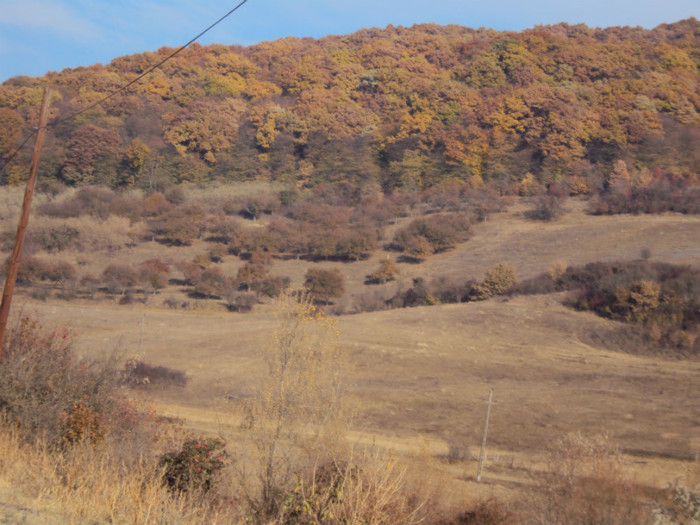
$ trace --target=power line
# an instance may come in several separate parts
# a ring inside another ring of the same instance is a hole
[[[213,28],[231,15],[247,2],[247,0],[242,1],[182,46],[135,78],[96,102],[71,115],[62,119],[51,122],[45,126],[47,128],[54,127],[73,119],[108,100],[132,86],[176,56],[193,43]],[[12,153],[0,169],[0,173],[9,164],[29,140],[39,129],[35,129]]]
[[[34,128],[33,130],[25,139],[7,158],[5,162],[0,169],[0,173],[9,165],[16,156],[26,144],[37,132],[39,128]]]

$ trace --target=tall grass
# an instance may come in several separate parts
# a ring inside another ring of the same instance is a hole
[[[118,456],[111,446],[96,447],[85,442],[66,451],[52,451],[41,443],[27,444],[12,427],[5,426],[0,429],[0,486],[11,487],[12,491],[3,491],[2,498],[9,503],[32,509],[37,523],[68,523],[161,524],[242,523],[230,507],[225,507],[201,494],[187,494],[173,495],[165,487],[154,462],[144,460],[128,466],[115,460]]]

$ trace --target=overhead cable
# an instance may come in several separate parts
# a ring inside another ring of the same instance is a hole
[[[67,117],[48,123],[46,128],[54,127],[67,121],[71,120],[110,99],[128,88],[138,82],[176,56],[196,41],[213,28],[231,15],[247,2],[247,0],[243,0],[213,23],[190,40],[160,61],[146,70],[138,76],[96,102]],[[25,140],[11,153],[0,169],[0,173],[9,164],[29,140],[39,130],[36,127]]]

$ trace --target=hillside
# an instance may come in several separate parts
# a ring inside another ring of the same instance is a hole
[[[483,523],[640,523],[654,512],[697,512],[700,436],[700,23],[693,18],[653,29],[541,26],[519,33],[430,25],[373,29],[315,40],[290,38],[249,47],[193,45],[129,91],[82,111],[169,54],[171,49],[118,58],[109,64],[9,80],[0,85],[0,161],[5,160],[34,124],[43,86],[53,88],[52,115],[13,304],[13,334],[0,355],[0,411],[9,423],[0,426],[0,521],[120,523],[366,523],[448,525]],[[25,148],[0,171],[0,263],[10,254],[30,154]],[[494,392],[483,481],[477,482],[476,467],[489,391]]]
[[[491,387],[496,392],[503,418],[494,423],[493,442],[503,449],[535,451],[548,436],[572,429],[607,430],[624,448],[682,458],[690,457],[697,448],[693,428],[697,416],[697,363],[629,355],[622,324],[598,318],[591,313],[575,312],[561,305],[561,295],[495,298],[485,302],[404,309],[339,317],[342,344],[351,354],[350,391],[362,401],[356,427],[373,433],[409,437],[424,435],[440,440],[463,439],[475,445],[482,415],[482,399]],[[180,405],[198,409],[197,415],[187,410],[191,425],[213,428],[226,396],[246,398],[263,366],[257,349],[262,337],[272,326],[269,306],[259,305],[249,314],[225,313],[221,310],[169,311],[153,301],[144,306],[119,306],[108,303],[53,302],[45,304],[18,298],[18,309],[35,312],[52,324],[72,326],[78,335],[78,348],[86,354],[107,353],[115,348],[148,361],[185,371],[191,379],[187,388],[152,393],[164,407]],[[638,217],[586,217],[579,202],[572,201],[563,219],[545,225],[525,219],[518,205],[478,226],[472,239],[450,252],[432,257],[421,265],[402,264],[402,279],[409,282],[415,274],[428,278],[448,274],[479,278],[493,263],[506,260],[524,278],[543,271],[559,260],[580,264],[601,260],[638,257],[642,248],[649,248],[656,260],[696,265],[699,258],[700,223],[697,218],[673,214]],[[363,292],[362,276],[377,264],[372,259],[355,263],[332,263],[346,275],[349,297]],[[294,268],[321,263],[294,261],[275,261],[275,271],[300,276],[292,280],[300,286],[302,273]],[[211,409],[210,421],[199,421]],[[159,292],[167,295],[178,287]]]
[[[699,21],[690,19],[648,30],[630,27],[601,29],[567,25],[541,26],[518,33],[450,26],[387,27],[316,40],[289,38],[248,47],[194,45],[128,91],[70,119],[171,52],[167,49],[119,58],[110,63],[54,73],[38,78],[16,77],[0,85],[0,156],[7,156],[35,123],[42,86],[53,87],[52,124],[43,156],[41,178],[76,185],[97,183],[154,189],[173,182],[273,180],[311,187],[329,183],[346,201],[354,202],[371,192],[425,189],[448,178],[468,181],[474,188],[492,180],[504,191],[531,192],[534,185],[565,182],[573,194],[597,193],[615,178],[630,177],[643,186],[664,177],[671,181],[696,182],[700,158],[694,145],[700,140]],[[13,185],[25,177],[30,152],[26,150],[2,171],[2,181]]]

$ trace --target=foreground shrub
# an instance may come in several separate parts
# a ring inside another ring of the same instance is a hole
[[[0,483],[6,487],[12,487],[10,503],[3,505],[4,523],[151,524],[155,525],[219,523],[223,524],[244,523],[243,517],[234,515],[235,509],[221,504],[212,493],[174,493],[165,486],[156,460],[147,455],[135,461],[125,462],[117,449],[108,442],[95,445],[89,443],[77,444],[65,450],[50,450],[44,443],[28,444],[15,428],[4,425],[0,427]],[[32,508],[16,514],[11,511],[26,501]]]
[[[642,504],[644,496],[640,488],[629,481],[623,474],[620,455],[614,444],[604,435],[585,436],[580,433],[570,433],[555,441],[550,447],[548,467],[535,486],[526,513],[526,523],[538,523],[556,525],[567,525],[573,523],[583,523],[613,525],[626,525],[634,523],[645,523],[649,514],[648,508]]]
[[[414,491],[408,482],[407,469],[393,454],[366,454],[359,457],[350,456],[347,460],[323,462],[298,475],[294,487],[284,495],[284,504],[277,522],[292,525],[326,524],[331,525],[351,524],[404,525],[428,523],[423,507],[425,500]]]
[[[124,401],[119,395],[115,382],[116,375],[114,359],[103,362],[81,360],[76,357],[72,349],[70,336],[66,331],[49,332],[41,328],[37,320],[22,318],[14,329],[9,332],[0,359],[0,412],[6,419],[14,424],[27,439],[42,438],[53,448],[85,439],[99,441],[118,424],[119,414]]]
[[[297,481],[309,471],[333,457],[341,442],[344,417],[342,398],[342,371],[345,361],[343,352],[337,342],[337,331],[333,321],[313,306],[308,298],[298,298],[284,292],[275,302],[276,326],[263,348],[267,369],[257,390],[257,394],[246,409],[250,435],[255,448],[255,464],[240,473],[241,487],[256,523],[271,523],[273,519],[283,514],[288,495],[293,491]]]
[[[164,469],[163,480],[169,489],[179,492],[207,492],[212,488],[216,478],[225,465],[225,459],[228,455],[224,449],[225,445],[223,440],[215,438],[202,438],[198,439],[190,439],[185,442],[180,450],[167,453],[161,456],[159,462],[160,467]]]

